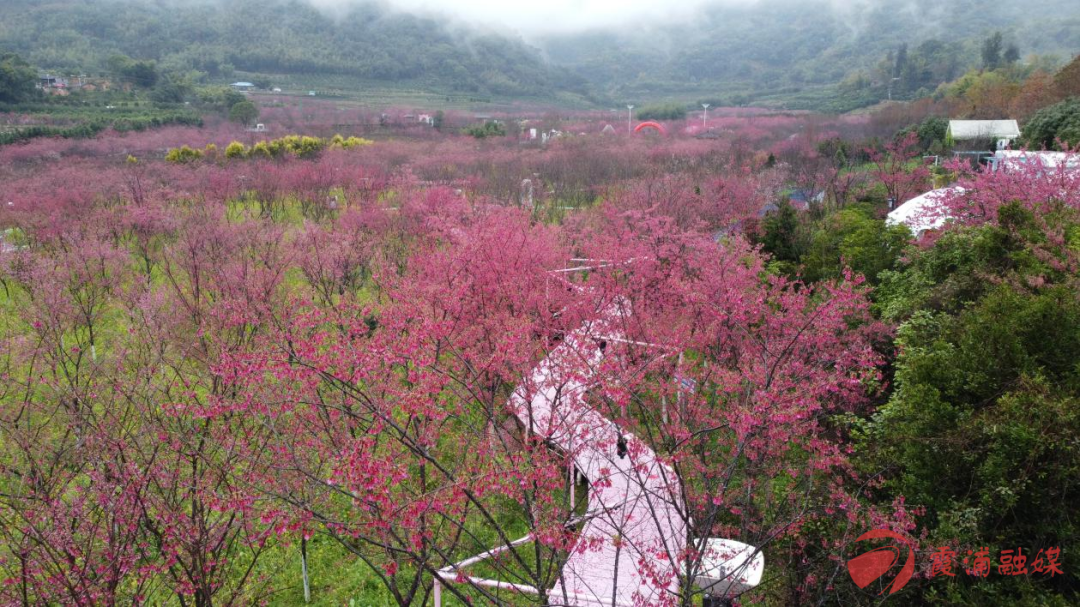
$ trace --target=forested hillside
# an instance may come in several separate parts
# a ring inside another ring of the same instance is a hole
[[[722,2],[706,5],[692,21],[676,18],[543,35],[543,23],[530,31],[484,28],[438,13],[411,14],[383,3],[359,0],[327,13],[303,0],[9,0],[0,5],[0,51],[16,52],[39,69],[107,72],[115,55],[156,62],[159,72],[181,74],[197,83],[258,75],[302,77],[305,87],[333,82],[336,88],[359,90],[372,83],[447,93],[539,98],[573,97],[597,104],[667,100],[733,105],[752,104],[844,111],[889,98],[912,99],[932,93],[936,87],[984,65],[983,46],[998,33],[999,54],[1018,64],[1061,65],[1080,52],[1080,2],[1051,0],[1001,2],[908,0],[899,4],[879,0]]]
[[[369,2],[332,16],[297,0],[238,0],[226,2],[146,2],[127,0],[71,1],[10,0],[0,4],[0,49],[17,52],[33,64],[48,70],[107,71],[110,57],[120,54],[141,60],[155,60],[162,71],[196,72],[195,78],[231,79],[237,71],[264,74],[303,74],[397,83],[441,90],[516,96],[542,95],[551,90],[582,90],[573,78],[564,77],[542,60],[538,51],[512,36],[457,27],[447,21],[399,12]]]

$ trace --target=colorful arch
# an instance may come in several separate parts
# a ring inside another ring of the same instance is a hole
[[[639,133],[645,129],[650,128],[655,130],[662,135],[667,135],[666,131],[662,125],[656,122],[649,121],[643,122],[637,126],[634,130],[635,133]]]

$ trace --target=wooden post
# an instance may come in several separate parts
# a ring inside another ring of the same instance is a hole
[[[681,372],[683,364],[683,353],[680,351],[678,362],[679,373],[677,373],[677,381],[679,382],[677,388],[677,398],[678,412],[681,422],[685,423],[687,415],[685,407],[685,402],[682,395]]]
[[[568,473],[570,484],[569,492],[570,498],[570,507],[569,505],[570,516],[572,517],[575,510],[575,492],[576,470],[573,459],[574,455],[573,450],[573,438],[571,437],[569,442],[568,465]]]
[[[306,556],[306,544],[307,542],[306,537],[302,536],[301,543],[302,571],[304,598],[305,603],[310,603],[310,589],[308,571]]]

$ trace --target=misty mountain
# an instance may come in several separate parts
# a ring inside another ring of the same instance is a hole
[[[876,64],[904,45],[913,48],[925,43],[950,49],[952,66],[939,72],[950,80],[979,62],[979,46],[992,32],[999,31],[1024,54],[1053,54],[1065,61],[1080,51],[1080,0],[1035,0],[992,2],[977,0],[897,0],[763,0],[752,3],[720,3],[702,8],[694,19],[667,23],[649,21],[621,30],[604,29],[546,37],[539,42],[552,62],[569,67],[607,94],[624,98],[642,98],[657,90],[686,94],[751,97],[764,92],[834,84],[861,71],[871,73]]]
[[[517,32],[507,27],[477,26],[448,14],[406,12],[381,2],[334,3],[332,10],[317,8],[305,0],[8,0],[0,3],[0,49],[18,52],[34,65],[49,70],[106,71],[110,57],[119,54],[156,62],[163,71],[186,72],[206,81],[223,81],[237,74],[294,75],[316,83],[319,78],[355,83],[355,91],[371,83],[441,92],[539,98],[562,95],[602,102],[711,99],[723,103],[745,103],[779,96],[785,105],[826,105],[830,96],[845,95],[844,108],[881,99],[884,89],[865,88],[857,94],[839,92],[835,84],[858,77],[870,86],[883,77],[873,71],[902,47],[923,52],[918,85],[903,92],[912,97],[979,65],[979,44],[995,30],[1023,54],[1054,54],[1064,61],[1080,50],[1080,0],[1035,0],[989,3],[979,0],[901,0],[791,0],[725,1],[702,6],[692,18],[644,19],[555,34],[541,24]]]

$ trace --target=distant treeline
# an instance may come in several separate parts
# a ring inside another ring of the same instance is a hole
[[[109,128],[119,132],[140,131],[163,126],[174,125],[202,126],[203,122],[200,116],[186,112],[176,112],[128,116],[112,119],[95,118],[81,124],[68,126],[36,125],[17,127],[13,130],[0,133],[0,145],[6,145],[43,137],[55,137],[76,139],[93,137]],[[0,106],[0,111],[5,111],[4,107]]]
[[[664,104],[650,105],[642,108],[638,113],[638,117],[643,120],[677,120],[685,118],[687,114],[687,110],[685,105],[676,103],[668,103]]]

